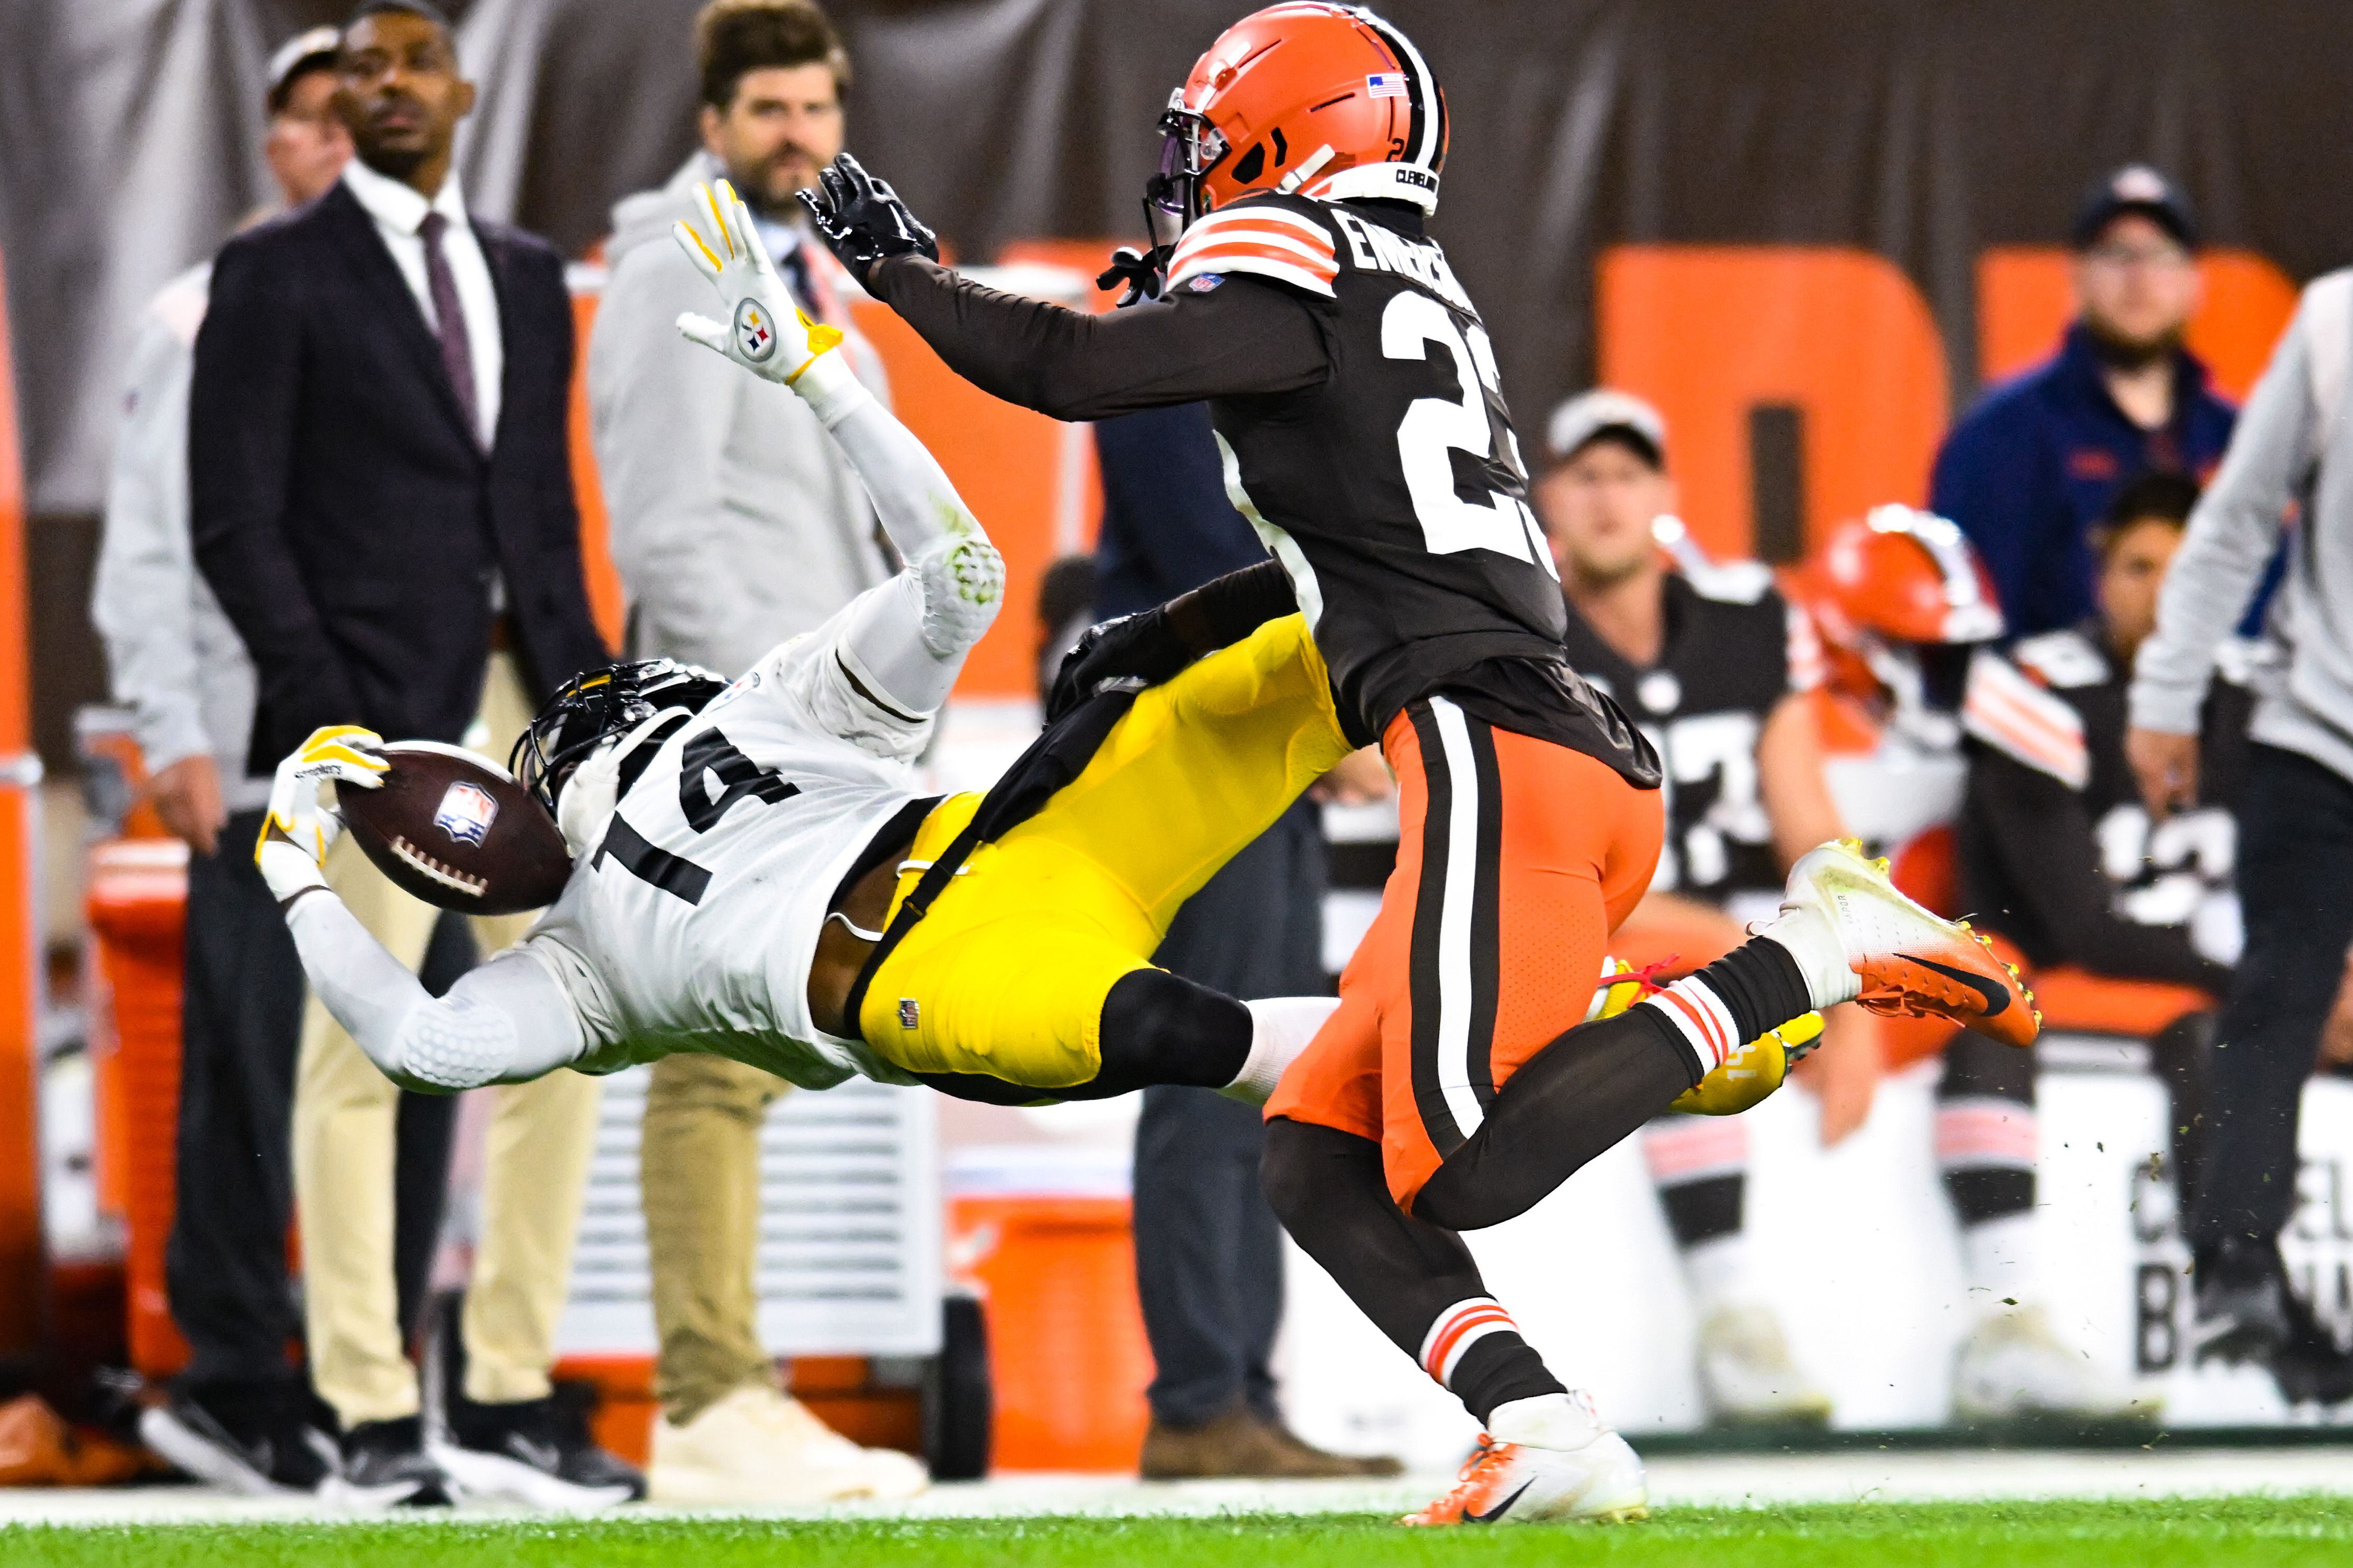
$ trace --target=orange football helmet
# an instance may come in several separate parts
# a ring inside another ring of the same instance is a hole
[[[1874,508],[1863,519],[1842,521],[1798,574],[1796,587],[1820,631],[1829,658],[1829,683],[1833,689],[1863,701],[1892,701],[1900,711],[1916,703],[1947,714],[1957,707],[1969,649],[2004,636],[2005,626],[1988,573],[1958,527],[1945,517],[1893,503]]]
[[[1433,212],[1449,135],[1444,99],[1425,62],[1403,32],[1366,9],[1319,0],[1295,0],[1259,10],[1228,28],[1199,59],[1159,122],[1166,138],[1160,171],[1147,185],[1146,212],[1155,245],[1171,246],[1194,219],[1253,191],[1284,191],[1329,200],[1371,197],[1402,200]]]

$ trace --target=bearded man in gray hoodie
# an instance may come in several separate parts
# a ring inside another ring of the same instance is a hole
[[[846,303],[860,292],[822,244],[808,243],[797,194],[841,150],[849,59],[830,22],[812,0],[712,0],[696,20],[702,146],[661,189],[628,196],[615,207],[607,282],[592,331],[587,366],[593,442],[609,516],[611,550],[629,598],[627,645],[631,657],[670,656],[735,676],[780,641],[815,627],[891,571],[865,490],[814,416],[787,387],[748,376],[679,335],[678,314],[708,307],[709,287],[669,237],[672,222],[689,216],[697,184],[726,178],[749,206],[779,269],[813,314],[849,334],[843,350],[869,389],[883,394],[880,362],[849,323]],[[643,1124],[640,1163],[659,1351],[655,1379],[664,1417],[656,1423],[648,1480],[654,1500],[682,1504],[797,1503],[860,1496],[904,1496],[925,1484],[923,1468],[902,1453],[859,1448],[784,1394],[756,1331],[758,1131],[784,1080],[724,1058],[687,1055],[654,1066]]]

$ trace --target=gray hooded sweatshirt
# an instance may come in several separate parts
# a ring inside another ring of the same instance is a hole
[[[2305,754],[2353,782],[2353,419],[2347,418],[2347,364],[2353,356],[2353,269],[2327,275],[2309,285],[2237,424],[2227,455],[2193,513],[2161,595],[2158,627],[2138,652],[2129,700],[2131,723],[2152,731],[2195,735],[2210,679],[2283,535],[2293,507],[2302,507],[2286,575],[2265,627],[2280,657],[2267,658],[2252,681],[2259,699],[2250,727],[2253,740]]]
[[[718,315],[720,297],[675,247],[670,226],[688,215],[695,185],[723,173],[706,153],[696,153],[661,189],[632,195],[617,204],[607,257],[609,272],[591,332],[586,366],[592,440],[609,521],[610,548],[629,600],[628,652],[685,659],[735,676],[780,642],[813,628],[890,573],[865,491],[815,416],[790,389],[761,379],[679,335],[674,323],[681,310]],[[862,381],[887,400],[879,359],[853,331],[844,349]],[[806,261],[844,296],[856,297],[856,286],[814,240]]]

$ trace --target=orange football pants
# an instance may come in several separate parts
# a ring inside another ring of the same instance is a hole
[[[1398,858],[1377,918],[1340,980],[1340,1005],[1280,1084],[1265,1113],[1349,1132],[1380,1142],[1390,1195],[1407,1209],[1440,1164],[1479,1128],[1497,1093],[1529,1058],[1584,1019],[1609,936],[1647,890],[1663,843],[1662,793],[1635,787],[1602,761],[1557,744],[1493,727],[1440,694],[1409,704],[1388,725],[1382,750],[1399,784]]]

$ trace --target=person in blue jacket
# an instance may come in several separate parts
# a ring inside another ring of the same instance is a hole
[[[2094,611],[2091,530],[2126,486],[2151,472],[2180,473],[2202,482],[2219,463],[2231,437],[2236,409],[2211,387],[2207,368],[2182,346],[2185,330],[2200,300],[2196,218],[2178,186],[2151,168],[2136,163],[2110,174],[2087,193],[2071,233],[2077,314],[2054,357],[1989,392],[1949,433],[1935,464],[1930,506],[1967,532],[1989,571],[2012,635],[2026,636],[2077,626]]]

